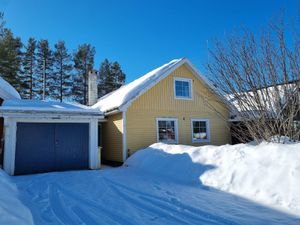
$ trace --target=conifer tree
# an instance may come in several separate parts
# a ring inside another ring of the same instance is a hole
[[[22,62],[22,72],[20,76],[21,81],[22,85],[22,89],[21,93],[20,93],[23,98],[32,99],[34,98],[34,94],[33,90],[34,88],[34,84],[36,81],[35,71],[36,67],[36,40],[33,38],[29,38],[27,45],[25,47],[25,51],[23,55]]]
[[[70,79],[71,79],[71,72],[72,68],[71,59],[71,55],[69,54],[64,41],[60,41],[55,44],[54,56],[53,60],[54,66],[54,73],[55,79],[54,79],[52,84],[53,90],[53,97],[60,100],[61,103],[65,97],[70,97],[71,93],[71,87],[72,83]]]
[[[98,97],[101,97],[105,95],[110,92],[113,88],[112,86],[114,82],[111,73],[111,68],[110,70],[111,65],[108,59],[106,59],[101,63],[100,68],[98,74],[99,78],[98,87]]]
[[[88,75],[89,71],[93,70],[94,62],[95,48],[93,47],[89,44],[82,44],[84,45],[80,45],[74,55],[74,67],[77,73],[75,75],[73,81],[73,88],[74,100],[86,105],[87,104],[88,96],[87,97],[88,91]]]
[[[113,75],[114,79],[114,87],[112,88],[117,89],[121,87],[121,86],[125,84],[125,80],[126,76],[123,72],[120,65],[117,61],[116,61],[111,64],[111,74]]]
[[[39,96],[40,99],[44,99],[49,98],[50,89],[49,88],[50,85],[53,80],[53,54],[49,46],[48,40],[41,40],[38,42],[37,49],[37,68],[36,72],[39,78],[38,79],[38,83],[35,88],[35,90]]]
[[[7,81],[12,85],[19,91],[20,91],[21,87],[20,78],[19,80],[18,73],[19,75],[21,69],[22,45],[21,39],[17,37],[15,37],[10,29],[5,28],[5,24],[3,16],[4,16],[3,13],[0,13],[0,69],[0,75]]]
[[[98,75],[99,76],[98,91],[98,96],[101,97],[117,89],[123,85],[124,85],[126,76],[123,72],[120,65],[117,61],[110,63],[108,59],[105,59],[101,64]]]

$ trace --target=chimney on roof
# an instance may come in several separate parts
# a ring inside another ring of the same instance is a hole
[[[94,105],[97,101],[98,97],[97,78],[97,71],[93,70],[89,72],[88,77],[88,105],[90,106]]]

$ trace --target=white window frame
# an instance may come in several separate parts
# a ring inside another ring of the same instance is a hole
[[[169,142],[163,142],[161,143],[174,144],[178,144],[178,119],[176,118],[170,118],[158,117],[160,118],[156,118],[156,130],[157,142],[162,142],[159,139],[159,129],[158,122],[161,121],[174,121],[175,123],[174,122],[175,128],[175,141]]]
[[[205,142],[206,143],[210,143],[211,136],[210,131],[210,123],[209,119],[197,118],[192,118],[191,121],[191,135],[192,143],[201,143]],[[194,136],[193,122],[206,122],[207,139],[196,140],[192,137]]]
[[[174,77],[173,81],[174,97],[175,99],[184,100],[193,100],[193,94],[192,79],[187,78],[175,77]],[[189,97],[177,96],[176,95],[176,81],[181,81],[188,82],[189,84],[189,89],[190,95]]]

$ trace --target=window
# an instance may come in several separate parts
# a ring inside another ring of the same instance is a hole
[[[174,94],[176,99],[192,99],[192,81],[191,79],[181,78],[174,78]]]
[[[193,119],[191,120],[192,136],[192,142],[210,142],[209,122],[209,120],[205,119]]]
[[[169,118],[158,118],[157,121],[157,140],[158,142],[171,143],[177,143],[178,136],[177,123],[177,119]]]

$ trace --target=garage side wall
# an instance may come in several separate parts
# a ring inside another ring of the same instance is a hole
[[[113,115],[107,116],[107,121],[102,124],[102,138],[103,143],[102,158],[104,160],[110,161],[121,162],[123,161],[122,154],[122,148],[123,126],[123,122],[122,113],[118,113]]]
[[[203,145],[207,144],[220,145],[230,143],[230,134],[229,125],[227,121],[229,117],[229,111],[216,95],[209,90],[207,86],[200,81],[190,70],[187,66],[183,65],[169,75],[133,102],[126,112],[126,122],[127,150],[131,155],[137,150],[149,146],[157,141],[157,135],[156,118],[161,118],[165,117],[178,119],[178,143],[189,145]],[[192,118],[204,119],[208,119],[210,126],[210,143],[205,142],[201,143],[196,143],[192,142],[191,120]],[[184,78],[188,78],[192,80],[192,90],[193,100],[183,100],[175,99],[174,94],[174,77]]]

